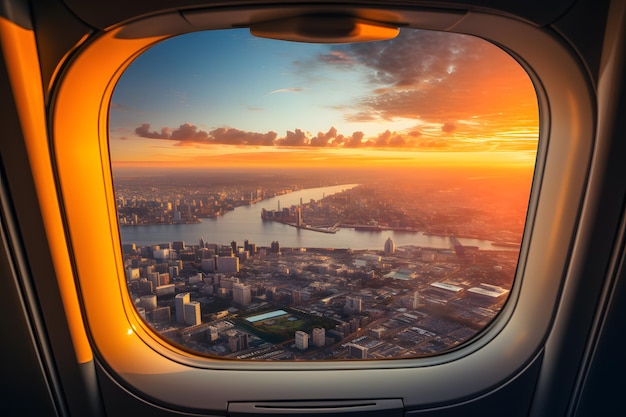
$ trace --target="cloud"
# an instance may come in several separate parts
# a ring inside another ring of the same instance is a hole
[[[446,80],[450,75],[472,63],[480,62],[486,50],[493,47],[485,41],[468,36],[443,32],[414,30],[401,31],[400,36],[386,42],[357,43],[335,46],[329,55],[341,57],[340,63],[347,61],[357,63],[370,70],[368,74],[370,83],[378,88],[387,87],[400,88],[409,87],[413,88],[425,82],[440,81]],[[325,63],[333,63],[337,61],[321,58]]]
[[[154,131],[150,132],[150,124],[142,124],[141,126],[136,128],[135,132],[138,136],[146,138],[159,139],[170,139],[170,134],[169,129],[165,127],[161,129],[161,133]]]
[[[337,136],[337,128],[331,127],[328,132],[325,133],[319,132],[316,137],[311,138],[310,145],[316,147],[321,147],[328,146],[331,140],[334,140]]]
[[[266,146],[273,146],[277,136],[277,133],[272,131],[265,133],[247,132],[232,128],[219,128],[210,132],[211,142],[216,144],[237,145]]]
[[[170,140],[176,141],[180,144],[215,144],[238,145],[267,146],[273,146],[277,136],[275,132],[270,131],[265,133],[249,132],[231,128],[219,128],[209,132],[199,130],[197,126],[188,123],[181,125],[176,129],[171,129],[166,127],[162,128],[160,132],[150,131],[150,125],[146,123],[136,128],[134,133],[138,136],[146,138]]]
[[[361,147],[366,145],[363,143],[364,133],[360,131],[358,131],[353,133],[350,139],[345,143],[345,147],[352,148],[356,148]]]
[[[285,136],[279,138],[276,132],[270,131],[265,133],[245,131],[233,128],[219,128],[206,132],[189,123],[181,125],[175,129],[164,127],[159,131],[152,131],[149,124],[145,123],[135,129],[135,134],[140,137],[153,139],[168,140],[176,141],[178,146],[187,146],[195,144],[212,145],[255,146],[300,147],[342,147],[349,148],[372,147],[395,147],[409,145],[416,132],[408,132],[406,140],[402,133],[386,131],[375,139],[366,139],[363,132],[357,131],[348,136],[339,133],[335,127],[331,127],[325,132],[319,132],[314,136],[299,128],[286,132]]]
[[[347,106],[344,115],[346,121],[354,123],[362,122],[391,121],[399,118],[418,119],[425,123],[442,124],[450,123],[456,126],[458,132],[461,128],[458,121],[481,117],[478,121],[484,126],[509,125],[518,123],[534,131],[538,125],[536,94],[528,76],[518,63],[500,48],[481,39],[470,36],[440,32],[413,30],[402,30],[397,38],[383,42],[359,43],[333,46],[331,52],[319,56],[318,62],[342,70],[348,62],[355,70],[355,75],[364,76],[365,81],[370,88],[371,94]],[[451,125],[445,125],[444,133],[450,134]]]
[[[249,146],[254,147],[307,148],[328,148],[343,149],[365,148],[382,150],[387,149],[418,149],[422,150],[446,148],[461,150],[527,150],[532,151],[536,149],[536,140],[522,131],[513,130],[505,131],[506,135],[500,138],[480,139],[480,124],[469,123],[469,132],[474,134],[468,136],[466,130],[463,135],[458,134],[460,124],[451,122],[435,124],[422,124],[407,131],[386,130],[374,137],[366,138],[362,131],[356,131],[349,135],[340,134],[335,127],[331,127],[325,132],[321,131],[314,135],[299,128],[287,132],[281,137],[274,131],[262,132],[251,132],[233,128],[219,128],[206,132],[191,124],[184,124],[175,129],[165,127],[158,131],[152,131],[149,124],[143,124],[135,129],[137,136],[154,139],[173,141],[176,146],[196,146],[227,145],[241,147]]]
[[[321,54],[319,57],[320,61],[331,64],[336,65],[349,65],[353,64],[352,58],[345,52],[338,50],[334,50],[326,54]]]
[[[295,87],[291,87],[289,88],[277,89],[269,92],[265,95],[271,95],[279,93],[298,93],[304,91],[304,89],[303,88]]]
[[[295,129],[295,131],[287,131],[287,132],[285,137],[277,140],[277,144],[281,146],[295,147],[309,145],[309,139],[304,131],[300,129]]]
[[[455,124],[450,122],[447,122],[443,124],[441,128],[442,132],[447,133],[445,134],[450,134],[456,131],[457,128]]]
[[[180,125],[178,129],[175,129],[171,132],[170,139],[180,141],[205,142],[209,136],[207,132],[200,130],[198,130],[197,126],[186,123],[188,124]]]

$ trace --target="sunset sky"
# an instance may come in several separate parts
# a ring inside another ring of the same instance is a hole
[[[533,165],[537,146],[538,122],[537,99],[528,75],[509,55],[485,41],[469,36],[405,29],[395,40],[344,45],[318,45],[276,41],[251,37],[246,29],[194,33],[168,40],[151,48],[134,61],[120,79],[113,95],[110,111],[110,148],[114,168],[139,166],[246,167],[350,166],[368,161],[376,166],[442,165]]]

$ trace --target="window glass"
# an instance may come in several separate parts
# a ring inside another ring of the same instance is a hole
[[[480,38],[448,33],[405,29],[393,40],[353,44],[319,45],[254,38],[244,29],[193,33],[161,42],[138,57],[120,78],[111,101],[109,133],[111,163],[128,291],[139,314],[161,337],[200,354],[246,360],[329,360],[411,358],[439,354],[471,339],[495,318],[509,296],[517,268],[537,150],[539,126],[537,96],[527,73],[504,51]]]

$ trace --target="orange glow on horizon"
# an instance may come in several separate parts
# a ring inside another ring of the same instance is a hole
[[[389,167],[393,168],[438,167],[525,167],[530,168],[534,167],[536,151],[527,149],[492,152],[448,151],[379,151],[366,149],[356,150],[314,149],[290,149],[286,150],[249,150],[236,152],[180,156],[179,158],[156,158],[140,160],[117,160],[112,163],[113,168],[153,167],[170,168],[319,168],[378,168]]]

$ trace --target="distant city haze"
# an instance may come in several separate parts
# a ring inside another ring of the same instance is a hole
[[[142,246],[179,241],[196,245],[201,237],[207,242],[227,245],[234,240],[241,244],[246,239],[260,247],[268,247],[272,241],[279,241],[282,247],[302,247],[382,250],[385,240],[390,236],[398,246],[411,245],[442,249],[451,247],[450,240],[447,236],[426,235],[422,232],[410,232],[386,230],[373,232],[365,231],[357,231],[352,228],[341,228],[335,235],[299,229],[276,222],[262,221],[260,214],[262,209],[276,209],[280,203],[280,207],[287,207],[311,200],[319,200],[324,196],[329,196],[340,191],[353,188],[355,184],[348,184],[302,190],[261,201],[255,204],[240,207],[219,217],[211,219],[202,219],[202,223],[166,225],[147,225],[122,227],[120,231],[122,243],[133,243]],[[491,241],[460,238],[461,244],[469,246],[476,246],[483,250],[495,249]]]

